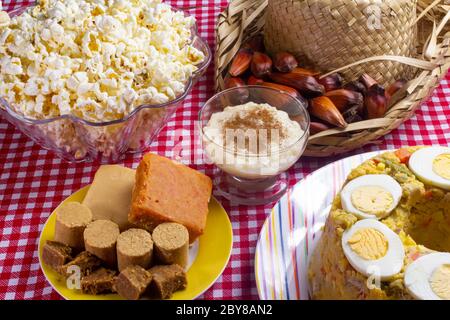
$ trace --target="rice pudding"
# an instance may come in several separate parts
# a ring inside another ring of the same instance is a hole
[[[306,139],[305,132],[297,122],[290,119],[288,113],[266,104],[259,104],[251,102],[237,106],[227,107],[222,111],[212,114],[207,124],[203,129],[203,140],[206,153],[211,161],[224,171],[235,176],[247,179],[258,179],[276,175],[286,170],[298,160],[302,152],[303,139]]]

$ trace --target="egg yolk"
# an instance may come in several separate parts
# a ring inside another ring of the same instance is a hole
[[[450,154],[441,154],[434,159],[433,164],[433,171],[438,175],[446,179],[450,180]]]
[[[383,233],[375,229],[371,228],[366,228],[356,231],[348,241],[350,247],[357,255],[366,260],[376,260],[381,258],[385,256],[387,252],[388,248],[388,242],[386,238]]]
[[[360,211],[378,216],[386,212],[392,205],[394,201],[392,194],[383,188],[378,186],[363,186],[356,189],[352,192],[351,199],[353,205]]]
[[[446,300],[450,300],[450,264],[445,264],[437,268],[433,273],[430,279],[430,286],[434,293],[442,299]]]

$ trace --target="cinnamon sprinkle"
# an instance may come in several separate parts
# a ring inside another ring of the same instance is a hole
[[[225,122],[223,128],[223,135],[225,139],[227,130],[242,130],[244,134],[248,133],[248,130],[252,130],[258,138],[258,144],[262,144],[266,145],[266,143],[272,141],[272,130],[277,130],[280,139],[286,138],[286,131],[282,124],[275,118],[273,113],[266,109],[260,109],[258,110],[251,110],[246,112],[244,116],[238,114],[233,117]],[[261,136],[260,133],[261,131],[266,133],[267,141],[259,141]],[[245,140],[246,140],[245,144],[247,149],[249,148],[249,138],[246,134]]]

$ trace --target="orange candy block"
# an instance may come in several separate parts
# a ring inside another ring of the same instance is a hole
[[[212,191],[212,182],[209,177],[193,169],[156,154],[149,153],[144,156],[137,169],[135,187],[133,192],[131,208],[128,217],[129,222],[152,232],[155,227],[164,222],[175,222],[184,225],[188,230],[190,243],[194,242],[204,232],[208,211],[208,205]]]

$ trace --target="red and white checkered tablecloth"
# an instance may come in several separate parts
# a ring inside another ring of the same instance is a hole
[[[70,194],[91,182],[99,164],[93,163],[68,164],[55,157],[53,153],[42,149],[5,120],[0,117],[0,299],[61,299],[46,280],[39,266],[37,249],[39,235],[47,218],[53,209]],[[232,222],[234,235],[234,244],[231,258],[223,274],[211,288],[200,297],[204,299],[257,299],[257,293],[254,272],[254,253],[259,231],[272,205],[255,207],[236,206],[222,200]],[[355,150],[352,154],[381,149],[421,144],[428,145],[433,144],[450,145],[450,73],[428,102],[424,104],[412,119],[406,122],[390,134],[381,139],[378,144]],[[183,147],[183,161],[192,167],[213,176],[217,169],[203,162],[200,148],[191,144],[189,139],[191,135],[199,108],[214,92],[213,65],[208,71],[153,144],[148,150],[171,158],[179,145]],[[184,1],[168,1],[174,6],[182,8],[193,7],[190,11],[197,17],[201,36],[209,42],[210,46],[214,48],[214,31],[217,14],[225,8],[227,1],[188,0]],[[318,168],[339,158],[334,157],[325,159],[313,158],[302,158],[289,172],[291,186],[307,174]],[[4,10],[10,10],[33,1],[25,0],[3,1]],[[140,160],[141,155],[128,155],[123,162],[124,165],[135,168]]]

